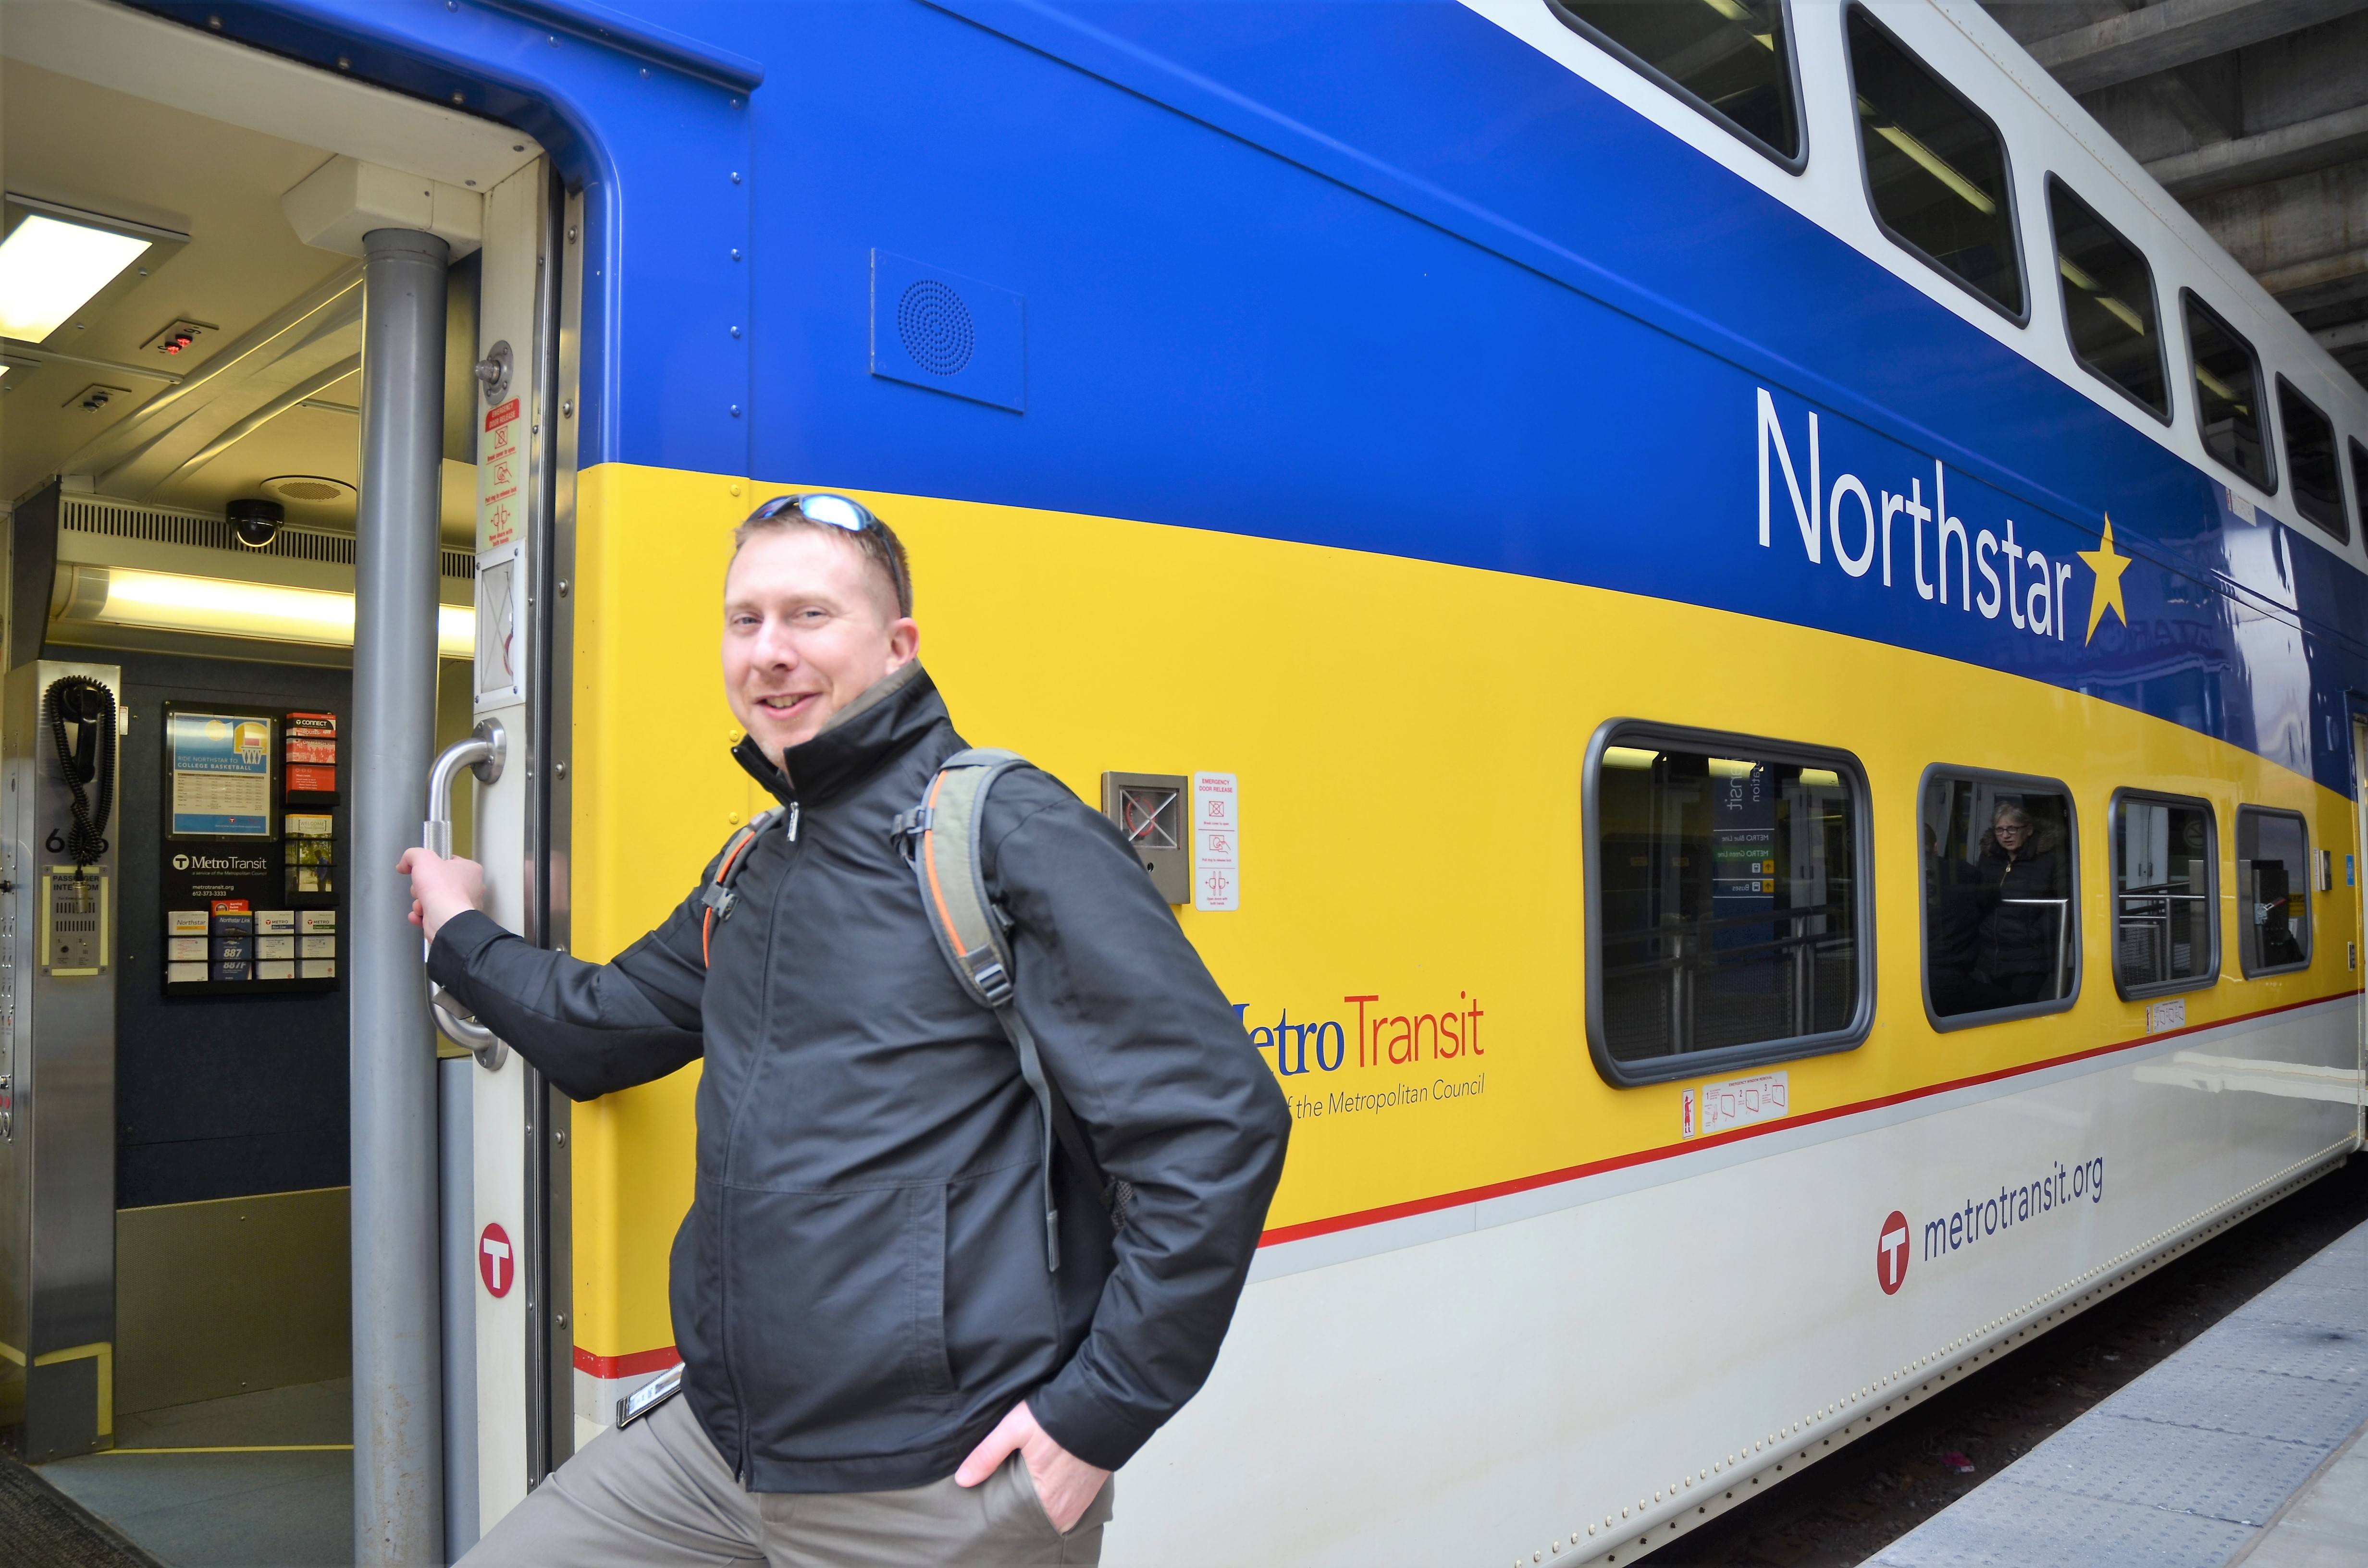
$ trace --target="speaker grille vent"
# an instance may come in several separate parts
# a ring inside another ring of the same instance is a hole
[[[269,542],[258,550],[240,544],[227,520],[206,514],[70,494],[62,496],[61,525],[65,530],[218,551],[233,555],[257,555],[349,566],[355,562],[355,539],[350,535],[283,524]],[[476,576],[474,553],[464,550],[439,550],[439,573],[443,577],[466,580]]]
[[[900,341],[912,360],[931,374],[953,376],[968,366],[976,342],[970,310],[953,289],[935,279],[923,279],[907,286],[900,300],[896,317]]]

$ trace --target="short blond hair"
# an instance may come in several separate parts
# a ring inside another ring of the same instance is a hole
[[[734,558],[752,538],[801,528],[837,538],[854,547],[887,592],[886,598],[901,617],[913,615],[914,598],[909,556],[903,543],[887,523],[852,501],[867,525],[855,529],[807,517],[796,504],[806,497],[792,494],[775,497],[759,506],[734,529]]]

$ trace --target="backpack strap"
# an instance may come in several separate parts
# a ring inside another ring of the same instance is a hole
[[[757,814],[733,835],[718,862],[716,870],[700,894],[703,907],[701,933],[702,965],[712,967],[712,938],[716,926],[732,915],[739,899],[732,885],[746,866],[747,852],[765,829],[782,813],[777,809]]]
[[[971,997],[994,1014],[1018,1055],[1021,1076],[1039,1103],[1042,1131],[1042,1183],[1049,1270],[1059,1268],[1058,1212],[1053,1195],[1052,1159],[1055,1139],[1081,1171],[1107,1196],[1112,1189],[1056,1087],[1045,1074],[1034,1037],[1016,1007],[1008,915],[993,902],[985,877],[981,824],[989,790],[1002,775],[1027,763],[1017,753],[991,748],[972,748],[948,758],[933,779],[920,805],[896,818],[894,837],[914,869],[933,934],[949,965]],[[1121,1191],[1112,1207],[1121,1223],[1128,1191]]]

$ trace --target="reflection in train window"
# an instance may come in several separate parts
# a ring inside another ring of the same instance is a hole
[[[2218,461],[2266,492],[2275,489],[2274,472],[2264,438],[2260,404],[2260,381],[2257,358],[2250,345],[2190,290],[2181,290],[2197,395],[2199,422],[2204,449]]]
[[[1852,6],[1849,15],[1849,51],[1870,195],[1876,215],[1892,235],[2018,320],[2024,314],[2024,302],[2004,142],[1989,119],[1904,50],[1862,7]]]
[[[2069,793],[2055,781],[1977,772],[1933,770],[1925,775],[1919,813],[1924,882],[1926,988],[1933,1018],[1967,1024],[2067,1007],[2077,990],[2080,953],[2076,896],[2077,858],[2076,824]]]
[[[2305,967],[2310,960],[2308,839],[2304,820],[2298,813],[2240,806],[2237,832],[2237,912],[2243,971],[2248,977]]]
[[[2277,377],[2280,415],[2294,506],[2305,517],[2340,540],[2349,540],[2333,426],[2327,415],[2294,388],[2283,376]]]
[[[1550,0],[1551,9],[1565,23],[1676,89],[1722,122],[1788,164],[1797,162],[1801,149],[1785,9],[1781,0],[1665,0],[1646,5],[1632,0]]]
[[[2212,811],[2206,801],[2124,793],[2116,801],[2113,823],[2113,942],[2115,980],[2123,995],[2134,996],[2212,985],[2217,979],[2215,870],[2217,862]]]
[[[2143,255],[2051,174],[2047,185],[2068,334],[2078,362],[2161,417],[2169,419],[2169,403],[2155,292],[2149,267]]]
[[[1863,1021],[1863,912],[1861,902],[1863,784],[1851,759],[1740,740],[1622,732],[1602,751],[1594,781],[1596,1047],[1610,1074],[1629,1080],[1706,1070],[1671,1060],[1720,1051],[1760,1060],[1837,1047]]]

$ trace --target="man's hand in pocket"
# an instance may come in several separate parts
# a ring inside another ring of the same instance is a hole
[[[1111,1474],[1068,1453],[1041,1427],[1024,1402],[1016,1406],[972,1452],[955,1474],[958,1484],[972,1488],[987,1480],[1015,1449],[1021,1454],[1044,1511],[1057,1530],[1064,1534],[1074,1528]]]

